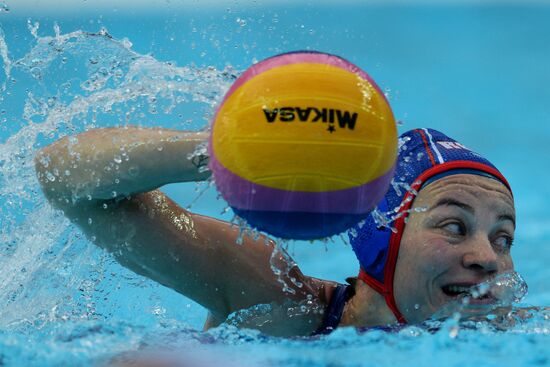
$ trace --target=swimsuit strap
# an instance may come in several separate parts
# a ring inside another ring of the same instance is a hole
[[[346,303],[355,293],[353,287],[349,285],[339,284],[333,292],[329,305],[325,312],[326,312],[322,325],[312,334],[315,335],[319,335],[328,334],[338,327],[341,320],[344,308]]]

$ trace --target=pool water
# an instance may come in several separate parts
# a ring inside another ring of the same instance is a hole
[[[62,6],[46,2],[0,2],[0,203],[0,366],[97,366],[122,353],[162,349],[178,360],[233,366],[436,366],[541,366],[550,365],[550,323],[547,312],[534,312],[532,318],[501,330],[482,322],[459,323],[455,319],[429,326],[409,326],[395,331],[339,329],[329,336],[313,339],[286,339],[270,337],[227,324],[207,332],[201,332],[206,310],[191,300],[120,267],[109,255],[89,243],[77,229],[46,203],[34,174],[32,160],[35,151],[63,136],[94,128],[126,124],[196,130],[206,127],[216,105],[239,73],[255,62],[281,52],[309,49],[339,54],[367,71],[387,93],[402,132],[415,127],[431,127],[442,131],[489,158],[506,175],[514,191],[518,221],[513,253],[516,269],[529,283],[529,295],[517,306],[548,306],[550,302],[550,226],[546,202],[550,196],[550,110],[547,102],[550,98],[550,2],[462,3],[444,2],[415,4],[368,2],[258,2],[190,2],[160,1],[144,5],[95,8],[91,2]],[[290,243],[288,249],[305,274],[340,281],[358,272],[358,264],[344,236],[325,241]],[[209,183],[167,185],[162,191],[192,211],[231,221],[232,214]]]

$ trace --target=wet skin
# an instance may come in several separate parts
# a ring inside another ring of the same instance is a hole
[[[425,212],[413,212],[408,219],[402,238],[396,269],[394,283],[396,303],[408,322],[417,323],[427,319],[444,305],[457,297],[459,287],[468,287],[490,279],[501,273],[513,270],[514,266],[510,252],[515,228],[515,212],[513,199],[509,190],[499,181],[487,177],[472,175],[452,175],[434,182],[422,189],[414,202],[413,208],[426,208]],[[471,301],[477,303],[486,303],[494,301],[489,297]]]

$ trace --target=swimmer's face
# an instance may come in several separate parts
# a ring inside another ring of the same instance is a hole
[[[426,208],[426,212],[414,212],[410,215],[403,234],[394,279],[395,296],[398,307],[408,321],[414,323],[426,320],[445,304],[455,299],[460,287],[471,286],[513,269],[513,265],[510,250],[515,228],[515,210],[512,196],[503,184],[493,179],[481,176],[464,174],[448,176],[432,183],[420,191],[414,202],[413,208]],[[487,300],[474,300],[473,302],[487,302]]]

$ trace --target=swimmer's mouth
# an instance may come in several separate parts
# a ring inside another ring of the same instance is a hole
[[[496,302],[495,298],[490,292],[480,293],[475,285],[469,285],[449,284],[451,285],[446,285],[441,288],[443,293],[447,296],[451,298],[458,299],[462,299],[468,297],[469,303],[482,304],[480,303],[487,304]]]

